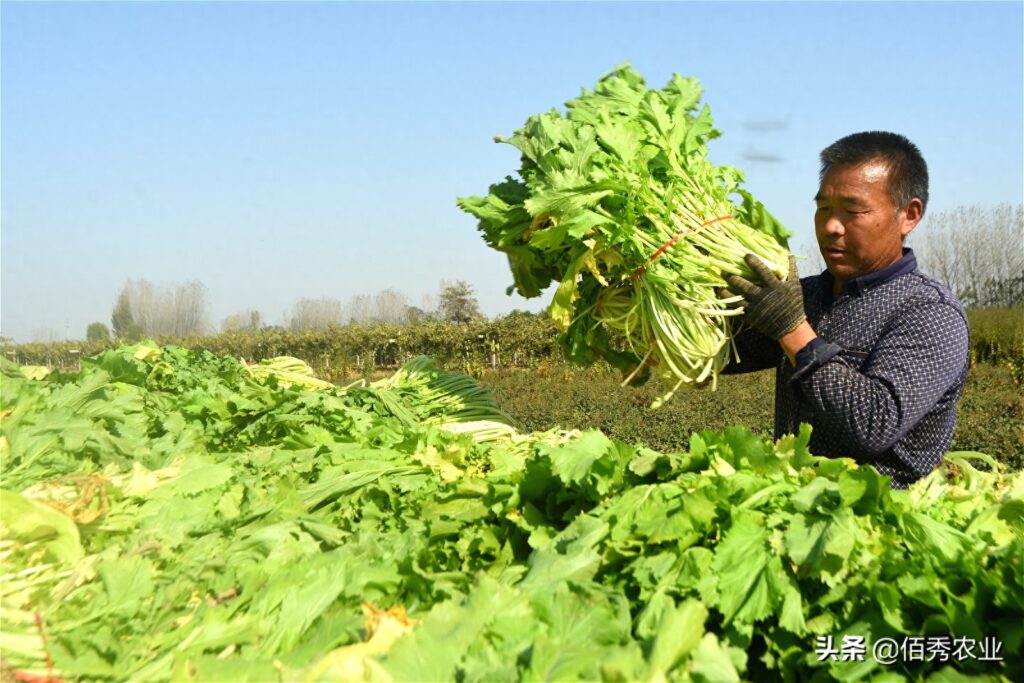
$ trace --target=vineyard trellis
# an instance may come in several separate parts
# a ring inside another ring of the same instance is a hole
[[[505,316],[463,324],[455,324],[439,321],[424,321],[402,325],[390,324],[356,324],[299,332],[278,328],[228,332],[214,335],[181,339],[157,338],[159,343],[175,343],[194,348],[202,347],[218,354],[239,357],[251,361],[286,355],[302,358],[326,377],[339,377],[353,373],[392,370],[416,355],[431,355],[443,363],[477,367],[526,367],[558,356],[557,329],[545,315],[516,312]],[[18,363],[70,370],[79,370],[79,360],[113,346],[116,342],[82,342],[37,343],[8,346],[4,351],[7,358]]]

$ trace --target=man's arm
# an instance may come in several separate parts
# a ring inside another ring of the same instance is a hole
[[[732,289],[746,298],[747,321],[769,337],[776,339],[795,367],[792,381],[802,401],[810,404],[816,423],[831,432],[868,458],[887,451],[928,413],[956,381],[966,364],[969,350],[968,324],[961,311],[946,301],[913,305],[872,350],[862,366],[856,367],[841,355],[841,348],[818,337],[802,314],[802,292],[795,282],[795,264],[791,263],[790,278],[780,282],[755,256],[747,255],[747,262],[763,281],[760,285],[732,275],[723,275]]]
[[[955,382],[967,363],[969,348],[968,326],[960,311],[944,302],[910,307],[899,322],[881,339],[860,368],[853,367],[842,355],[823,353],[828,359],[797,372],[792,381],[801,397],[812,409],[816,423],[847,442],[867,458],[884,453],[909,432],[940,400]]]
[[[780,337],[778,342],[791,365],[796,365],[796,355],[802,350],[813,340],[817,338],[817,335],[805,318],[796,328]]]
[[[803,304],[802,287],[797,271],[795,257],[790,256],[788,278],[782,282],[754,254],[747,254],[744,259],[748,265],[761,279],[760,285],[731,274],[722,274],[731,292],[744,296],[745,320],[751,329],[737,337],[737,347],[740,352],[741,363],[731,365],[727,371],[736,373],[762,369],[776,366],[782,351],[794,365],[797,353],[816,336],[807,321]],[[749,362],[743,355],[750,355]]]

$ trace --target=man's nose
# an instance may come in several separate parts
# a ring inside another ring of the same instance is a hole
[[[845,231],[845,227],[841,220],[833,213],[826,218],[824,227],[826,234],[841,236]]]

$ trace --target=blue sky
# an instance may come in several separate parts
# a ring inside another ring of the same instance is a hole
[[[470,281],[487,315],[547,304],[504,294],[511,279],[505,260],[479,239],[473,218],[456,209],[455,197],[481,193],[519,165],[515,149],[491,140],[511,133],[530,115],[562,104],[617,64],[628,61],[657,88],[675,72],[700,78],[722,137],[711,144],[711,159],[743,168],[749,188],[796,234],[793,251],[810,249],[818,151],[839,137],[859,130],[886,129],[904,133],[919,145],[930,165],[932,214],[964,204],[1021,203],[1024,184],[1022,2],[576,3],[563,2],[327,3],[31,3],[3,2],[0,6],[0,259],[0,334],[18,340],[82,337],[89,322],[108,321],[116,295],[127,280],[143,278],[163,287],[198,279],[208,287],[212,322],[253,307],[274,324],[302,297],[347,299],[393,287],[417,304],[444,279]]]

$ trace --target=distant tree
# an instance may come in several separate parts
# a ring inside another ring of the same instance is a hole
[[[388,288],[374,295],[356,295],[351,297],[345,307],[347,321],[355,324],[384,323],[401,325],[427,317],[425,311],[410,305],[407,297],[402,293],[392,288]]]
[[[56,329],[48,327],[34,329],[32,335],[32,341],[39,343],[56,343],[61,337],[59,333]]]
[[[141,330],[141,336],[149,335],[153,336],[164,332],[165,311],[168,307],[162,304],[157,295],[154,286],[145,279],[131,280],[124,286],[122,291],[129,302],[134,324]]]
[[[1024,306],[1024,273],[1015,277],[988,277],[977,290],[969,289],[961,294],[961,298],[979,307],[1007,308]]]
[[[114,337],[118,339],[125,339],[128,335],[129,329],[135,326],[134,317],[131,308],[130,293],[126,285],[120,293],[114,307],[111,317],[111,325]]]
[[[184,337],[204,334],[208,329],[209,306],[207,300],[207,288],[199,281],[189,281],[171,289],[159,289],[146,280],[130,280],[122,289],[115,304],[111,320],[115,336],[129,341],[146,336]]]
[[[263,320],[260,312],[254,309],[250,309],[228,316],[222,321],[221,328],[223,332],[246,332],[258,330],[263,327]]]
[[[394,324],[403,324],[409,321],[407,313],[409,308],[408,299],[402,294],[393,289],[389,288],[378,293],[374,298],[373,303],[374,312],[373,317],[376,321]]]
[[[437,305],[435,297],[432,293],[429,292],[422,294],[419,308],[429,319],[435,316],[437,312]]]
[[[183,337],[195,334],[205,334],[208,330],[209,307],[207,301],[207,288],[199,281],[190,281],[178,286],[173,292],[173,321],[170,325],[171,334],[176,337]]]
[[[364,295],[355,295],[349,299],[346,309],[348,321],[357,324],[362,324],[371,321],[373,314],[373,303],[371,297]]]
[[[410,324],[430,320],[432,317],[431,313],[415,306],[409,306],[405,312],[405,322]]]
[[[478,303],[473,288],[466,282],[461,280],[454,283],[442,279],[438,308],[439,319],[459,324],[464,324],[481,317]]]
[[[908,245],[913,247],[922,270],[938,279],[955,292],[966,306],[1001,307],[1024,305],[1024,249],[1020,246],[1024,232],[1024,205],[1012,206],[1006,202],[993,207],[963,206],[927,217],[909,236]]]
[[[344,321],[342,303],[335,299],[326,298],[316,299],[304,298],[296,303],[290,316],[289,327],[293,332],[327,328],[342,325]]]
[[[95,322],[88,325],[86,332],[86,340],[92,342],[108,342],[110,339],[110,330],[103,322]]]

